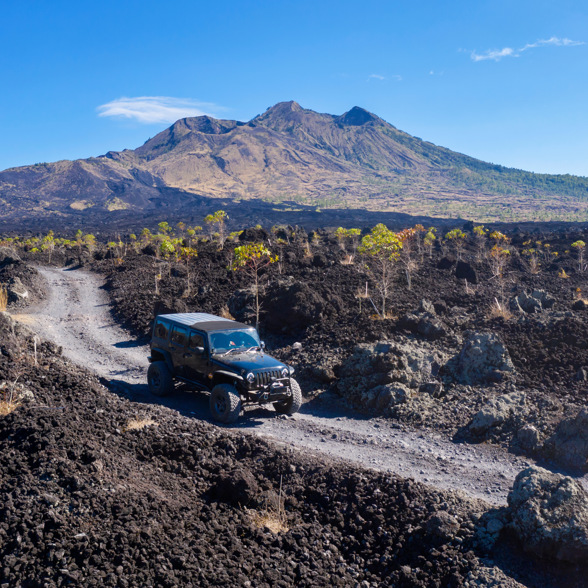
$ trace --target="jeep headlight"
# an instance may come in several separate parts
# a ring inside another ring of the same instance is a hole
[[[251,384],[255,381],[255,376],[253,373],[249,372],[246,376],[247,381]]]
[[[289,375],[289,371],[287,367],[285,367],[281,370],[281,374],[282,378],[287,378]]]

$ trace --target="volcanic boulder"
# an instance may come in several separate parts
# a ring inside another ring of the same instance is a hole
[[[10,303],[26,302],[29,296],[29,292],[18,277],[12,278],[7,287],[8,301]]]
[[[574,467],[588,469],[588,408],[582,408],[575,417],[563,420],[558,426],[554,434],[545,442],[545,449],[547,453],[561,463]]]
[[[588,309],[588,301],[583,299],[577,299],[572,305],[572,309],[578,311],[583,311]]]
[[[549,471],[539,467],[530,467],[519,473],[508,496],[508,501],[511,521],[509,525],[520,539],[525,550],[541,557],[546,556],[569,562],[582,562],[588,558],[588,495],[579,483],[570,478]]]
[[[251,227],[243,230],[239,236],[239,241],[243,242],[262,243],[267,242],[271,235],[264,229],[260,227]]]
[[[18,255],[13,249],[6,247],[0,247],[0,267],[3,267],[7,265],[11,265],[16,263],[21,260]]]
[[[263,305],[264,315],[264,325],[269,329],[275,332],[293,332],[298,331],[318,322],[325,317],[339,312],[343,308],[343,304],[336,294],[322,295],[307,284],[293,280],[281,280],[270,285],[264,297]]]
[[[531,453],[535,452],[541,446],[541,435],[537,428],[531,424],[527,423],[517,431],[515,438],[515,443],[522,449]]]
[[[43,294],[43,281],[36,269],[20,260],[17,254],[10,249],[0,247],[0,284],[5,285],[8,297],[8,302],[9,306],[23,307],[42,298]]]
[[[407,402],[410,396],[410,390],[404,385],[396,383],[390,383],[377,386],[361,393],[360,399],[361,407],[369,409],[374,409],[378,412],[383,412],[389,407]]]
[[[430,344],[405,338],[392,342],[381,342],[374,344],[363,344],[356,346],[351,356],[347,358],[338,370],[339,379],[336,384],[337,391],[359,408],[383,412],[388,408],[407,402],[411,396],[411,390],[416,390],[424,384],[432,384],[438,376],[440,369],[447,357]]]
[[[555,299],[543,290],[534,290],[529,294],[524,291],[520,294],[512,299],[511,298],[510,307],[513,312],[533,314],[541,312],[552,308],[555,302]]]
[[[507,349],[498,336],[490,332],[466,332],[466,339],[458,356],[447,365],[448,371],[453,374],[456,380],[465,384],[482,384],[501,381],[515,371]]]
[[[409,332],[420,335],[429,340],[435,340],[444,337],[447,333],[447,326],[437,317],[435,307],[430,301],[423,299],[415,312],[408,313],[400,317],[398,321],[398,327]]]
[[[477,284],[478,280],[476,271],[473,266],[469,263],[462,260],[458,260],[456,267],[456,277],[459,279],[465,279],[468,283],[473,284]]]
[[[525,392],[514,392],[491,399],[474,417],[469,426],[470,431],[475,435],[486,435],[491,429],[502,425],[513,416],[519,414],[524,410],[525,400]]]

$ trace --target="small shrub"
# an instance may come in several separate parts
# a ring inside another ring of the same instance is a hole
[[[570,246],[577,250],[578,254],[578,268],[581,273],[585,270],[583,261],[584,257],[584,252],[586,247],[586,243],[582,240],[578,240]]]
[[[256,511],[250,510],[248,513],[254,526],[258,528],[268,528],[273,534],[283,533],[289,531],[289,527],[286,523],[283,513],[277,512],[272,510]]]
[[[7,310],[8,298],[7,288],[4,286],[0,286],[0,312],[4,312]]]
[[[488,318],[491,319],[501,318],[506,321],[512,319],[512,314],[506,306],[507,305],[502,304],[495,298],[494,302],[492,305],[488,314]]]
[[[256,527],[269,529],[272,533],[276,534],[289,531],[284,510],[282,491],[282,486],[283,480],[281,475],[280,480],[280,485],[277,506],[273,506],[267,507],[260,511],[250,510],[248,512],[252,522]]]

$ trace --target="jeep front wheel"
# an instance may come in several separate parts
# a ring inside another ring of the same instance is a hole
[[[153,395],[161,397],[169,395],[173,390],[173,378],[167,365],[164,361],[156,361],[149,365],[147,376],[149,390]]]
[[[235,387],[229,384],[219,384],[213,388],[210,397],[210,411],[214,420],[227,424],[233,423],[238,419],[242,405],[240,397]]]
[[[281,414],[292,415],[300,410],[302,403],[302,394],[301,389],[296,380],[292,379],[290,380],[291,396],[286,400],[273,403],[276,411]]]

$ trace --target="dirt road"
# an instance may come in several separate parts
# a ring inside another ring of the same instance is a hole
[[[324,395],[320,399],[305,404],[300,413],[292,417],[278,416],[272,409],[250,408],[232,429],[273,439],[279,443],[349,461],[365,467],[392,472],[444,489],[461,490],[473,497],[482,498],[494,504],[505,504],[508,492],[516,475],[531,462],[490,446],[457,444],[437,434],[412,430],[383,419],[368,419],[341,408],[336,398]],[[173,397],[162,399],[151,396],[145,384],[146,377],[148,348],[139,344],[114,322],[109,310],[108,297],[100,277],[82,270],[39,268],[48,283],[47,299],[43,304],[15,317],[26,322],[43,337],[63,347],[63,354],[74,362],[93,371],[110,382],[110,387],[124,393],[134,402],[163,404],[189,418],[209,419],[208,400],[205,395],[179,390]],[[581,480],[588,490],[588,475]]]

